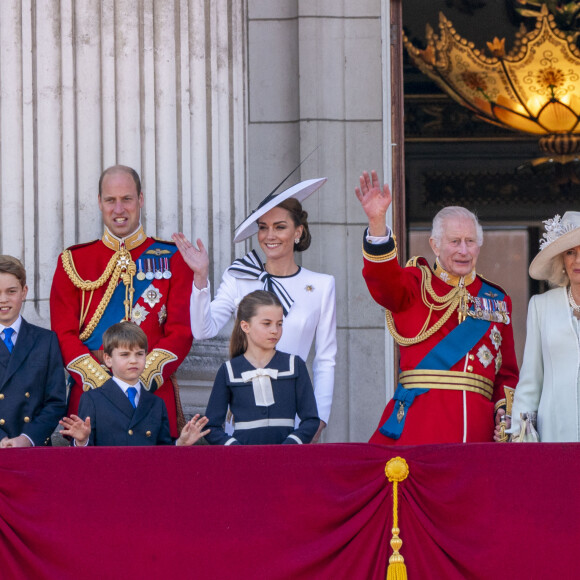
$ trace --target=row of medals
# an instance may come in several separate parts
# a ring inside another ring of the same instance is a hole
[[[479,297],[474,297],[469,294],[468,295],[467,303],[472,302],[474,309],[468,308],[464,314],[477,319],[498,322],[506,324],[510,324],[510,317],[507,310],[507,305],[505,301],[502,301],[490,299],[482,299]]]
[[[136,264],[138,269],[136,276],[137,279],[141,281],[147,279],[147,280],[160,279],[167,279],[171,278],[172,274],[169,268],[169,262],[168,258],[148,258],[144,259],[138,259]],[[145,269],[143,263],[145,261]]]

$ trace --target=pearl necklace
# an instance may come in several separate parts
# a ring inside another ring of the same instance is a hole
[[[575,316],[580,319],[580,307],[576,302],[572,294],[571,285],[568,290],[568,297],[569,303],[573,311],[574,316]]]

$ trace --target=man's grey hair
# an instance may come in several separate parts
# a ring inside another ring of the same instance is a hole
[[[439,211],[433,219],[431,236],[438,248],[440,246],[444,235],[446,222],[451,219],[469,219],[473,221],[476,232],[476,241],[478,246],[482,246],[483,242],[483,229],[478,220],[475,214],[463,207],[459,206],[448,206]]]

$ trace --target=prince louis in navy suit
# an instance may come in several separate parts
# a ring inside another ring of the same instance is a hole
[[[26,273],[22,262],[11,256],[0,254],[0,447],[26,447],[50,445],[50,437],[66,408],[66,393],[64,369],[56,333],[28,323],[19,313],[27,294]]]
[[[83,447],[87,445],[110,446],[136,446],[171,445],[173,441],[170,435],[168,415],[164,401],[141,386],[140,378],[145,368],[148,343],[146,333],[138,326],[130,322],[121,322],[111,326],[103,334],[103,358],[106,365],[111,369],[113,376],[100,387],[84,392],[80,399],[79,408],[79,416],[73,415],[63,418],[60,422],[64,427],[62,434],[73,438],[75,447]],[[195,415],[184,427],[175,445],[192,445],[210,431],[202,431],[208,420]]]

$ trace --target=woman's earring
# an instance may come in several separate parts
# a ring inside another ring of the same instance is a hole
[[[295,244],[298,244],[300,240],[299,238],[296,238],[294,241]]]

